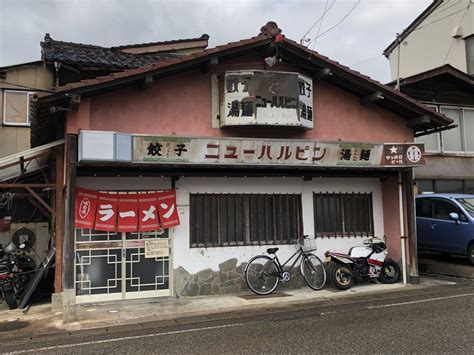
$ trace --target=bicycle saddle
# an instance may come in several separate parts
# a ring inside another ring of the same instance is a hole
[[[280,249],[278,248],[269,248],[268,250],[267,248],[267,253],[270,254],[274,254]]]

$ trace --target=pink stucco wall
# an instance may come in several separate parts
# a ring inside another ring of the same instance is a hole
[[[147,88],[141,89],[137,86],[127,88],[93,97],[84,101],[78,111],[70,115],[68,122],[68,133],[76,133],[80,130],[106,130],[140,134],[178,135],[193,136],[223,136],[331,140],[378,142],[404,142],[413,140],[412,131],[406,125],[404,119],[373,104],[361,105],[358,97],[339,89],[323,80],[314,81],[314,129],[307,131],[295,128],[241,127],[231,127],[223,129],[211,128],[211,72],[203,73],[198,70],[194,70],[159,79]],[[262,69],[262,65],[257,63],[255,58],[245,56],[238,65],[235,60],[220,64],[213,72],[238,69]],[[287,66],[281,66],[280,70],[295,71],[295,69]]]
[[[261,60],[249,56],[222,63],[211,72],[204,73],[199,70],[189,71],[160,79],[145,88],[134,86],[84,99],[78,110],[69,115],[67,126],[68,133],[77,133],[81,130],[99,130],[141,134],[189,136],[223,136],[279,138],[336,141],[381,142],[406,142],[413,141],[413,131],[407,127],[405,119],[372,104],[364,105],[360,104],[359,98],[334,86],[323,80],[314,80],[314,129],[307,131],[291,128],[246,127],[219,129],[211,127],[211,74],[227,70],[244,69],[263,69]],[[390,179],[382,183],[385,232],[387,236],[391,256],[395,259],[399,259],[401,254],[398,215],[398,182]],[[287,66],[280,66],[281,71],[295,70]]]

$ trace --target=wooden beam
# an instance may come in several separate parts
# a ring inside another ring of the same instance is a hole
[[[30,204],[39,209],[39,210],[43,215],[49,219],[51,216],[51,214],[36,200],[29,194],[29,198],[27,198],[28,202],[30,202]]]
[[[63,249],[64,227],[64,191],[63,187],[64,169],[64,146],[61,146],[56,149],[55,172],[56,191],[54,205],[55,209],[55,213],[53,221],[54,226],[55,252],[55,279],[54,283],[55,293],[62,293],[62,263]]]
[[[411,128],[413,128],[417,126],[425,124],[429,124],[431,121],[431,117],[427,115],[423,115],[416,118],[408,120],[407,122],[407,126]]]
[[[53,189],[57,186],[54,184],[42,184],[34,183],[30,184],[16,183],[0,183],[0,188],[49,188]]]
[[[378,91],[375,92],[370,94],[366,96],[361,98],[360,101],[361,104],[367,104],[372,103],[383,100],[384,98],[382,92]]]
[[[29,187],[25,187],[26,190],[31,193],[36,200],[52,214],[50,215],[54,215],[54,210],[31,188]]]
[[[78,139],[77,135],[67,134],[66,153],[67,160],[66,173],[66,180],[67,188],[66,192],[65,221],[65,232],[63,240],[62,269],[62,284],[63,292],[67,290],[71,291],[75,289],[74,269],[75,265],[74,261],[75,257],[74,241],[75,237],[75,205],[76,183],[76,166],[78,154]]]

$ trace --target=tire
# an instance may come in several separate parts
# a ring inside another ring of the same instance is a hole
[[[280,271],[277,265],[270,257],[263,255],[258,255],[250,260],[245,269],[245,280],[250,290],[257,295],[267,295],[273,292],[278,285],[280,275]]]
[[[474,265],[474,243],[472,243],[468,249],[468,257],[471,264]]]
[[[353,286],[354,280],[352,276],[352,271],[350,267],[345,264],[336,263],[331,267],[330,274],[331,281],[333,285],[337,288],[342,290],[346,290]]]
[[[394,260],[387,258],[389,259],[385,259],[380,272],[380,276],[378,277],[378,281],[385,284],[392,284],[398,282],[400,278],[401,274],[400,268],[398,264]]]
[[[301,273],[305,281],[310,288],[314,290],[319,290],[323,288],[326,282],[326,272],[323,264],[319,258],[315,255],[311,253],[305,253],[301,262]]]
[[[6,302],[9,307],[9,309],[15,309],[18,307],[17,304],[13,290],[3,291],[4,298]]]

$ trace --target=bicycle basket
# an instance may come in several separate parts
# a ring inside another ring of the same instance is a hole
[[[308,252],[313,251],[317,249],[316,240],[315,238],[304,238],[301,245],[304,252]]]

